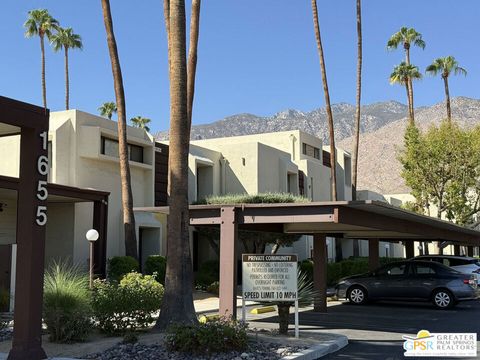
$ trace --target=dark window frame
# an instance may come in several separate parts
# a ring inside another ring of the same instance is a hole
[[[144,147],[137,145],[129,143],[128,144],[128,155],[129,161],[131,161],[139,163],[144,163]],[[106,154],[105,151],[105,145],[106,141],[109,141],[118,144],[118,140],[110,138],[105,136],[101,136],[101,148],[100,150],[102,155],[111,156],[117,158],[119,158],[119,154],[112,155],[110,154]],[[139,150],[141,151],[136,154],[140,154],[142,155],[137,158],[131,155],[133,154],[132,149]]]

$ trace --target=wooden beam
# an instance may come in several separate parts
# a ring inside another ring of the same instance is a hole
[[[315,299],[314,304],[314,311],[317,312],[327,313],[327,301],[326,297],[327,287],[327,259],[326,236],[323,234],[314,234],[313,254],[314,268],[313,272],[314,284],[314,289],[318,292],[319,296]]]
[[[235,217],[235,207],[222,207],[221,210],[220,243],[220,260],[219,299],[220,305],[219,314],[222,316],[236,318],[236,299],[237,277],[237,225]]]
[[[369,270],[372,271],[379,267],[380,263],[379,262],[379,239],[369,239],[368,243],[369,247]]]

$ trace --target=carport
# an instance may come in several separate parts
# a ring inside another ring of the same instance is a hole
[[[100,237],[96,244],[97,249],[95,258],[96,270],[100,273],[104,272],[105,265],[108,198],[109,193],[88,189],[84,189],[47,183],[48,167],[48,140],[49,110],[0,96],[0,137],[20,136],[19,177],[0,176],[0,195],[6,198],[12,196],[16,199],[17,216],[15,224],[11,224],[14,228],[17,248],[16,265],[16,279],[13,344],[8,359],[43,359],[47,357],[42,347],[42,316],[45,238],[48,211],[48,204],[53,201],[70,202],[93,201],[93,227],[99,231]],[[1,161],[10,161],[11,157],[7,157]]]
[[[279,204],[202,205],[190,205],[190,226],[220,226],[220,314],[236,316],[236,296],[238,245],[237,236],[238,229],[309,235],[314,237],[313,255],[314,261],[314,285],[321,295],[315,302],[314,309],[319,312],[326,312],[326,267],[327,263],[326,244],[326,236],[369,240],[369,261],[371,269],[379,265],[379,241],[401,241],[405,246],[407,258],[414,256],[414,241],[432,241],[447,242],[459,246],[468,246],[470,254],[474,247],[480,245],[480,232],[469,229],[447,222],[401,209],[383,202],[367,200],[368,201],[346,201]],[[137,208],[136,211],[168,212],[168,208]]]

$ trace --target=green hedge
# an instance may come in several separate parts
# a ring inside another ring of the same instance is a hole
[[[139,265],[138,261],[134,258],[129,256],[115,256],[108,260],[107,272],[107,276],[110,281],[119,282],[123,277],[125,275],[131,272],[139,272]]]
[[[145,263],[145,274],[151,275],[156,274],[156,280],[162,284],[163,285],[165,284],[166,262],[166,258],[160,255],[152,255],[147,258],[147,259]]]
[[[368,257],[360,257],[358,258],[353,258],[333,263],[327,263],[327,284],[331,286],[336,284],[341,278],[364,273],[369,271]],[[300,269],[306,273],[313,280],[313,260],[304,260],[298,264]],[[382,266],[391,262],[405,260],[402,258],[387,258],[383,257],[379,259],[380,261],[380,265]]]
[[[164,290],[163,286],[150,275],[144,275],[133,272],[125,275],[119,283],[112,283],[102,280],[95,280],[93,291],[92,304],[95,318],[98,323],[98,327],[104,332],[108,334],[124,334],[128,331],[133,331],[147,327],[155,320],[154,315],[160,308],[163,296]]]

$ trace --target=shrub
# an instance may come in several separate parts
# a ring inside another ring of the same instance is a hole
[[[54,342],[63,342],[84,341],[87,337],[92,327],[91,318],[92,312],[90,301],[89,279],[87,274],[83,273],[78,266],[69,266],[64,263],[54,263],[45,274],[44,287],[44,295],[43,314],[50,340]]]
[[[95,280],[94,284],[92,306],[93,304],[94,315],[100,329],[108,334],[125,333],[129,330],[133,331],[144,328],[150,325],[154,320],[153,316],[160,308],[164,290],[163,286],[151,275],[144,275],[132,272],[124,276],[119,284],[109,282],[102,280]]]
[[[207,287],[207,291],[210,293],[214,294],[219,295],[219,281],[215,281]]]
[[[216,281],[219,281],[219,260],[210,260],[203,263],[200,267],[198,272],[196,276],[196,284],[204,288],[208,287],[211,284]]]
[[[245,194],[229,194],[217,196],[217,195],[210,196],[204,199],[201,199],[193,203],[197,205],[214,204],[232,204],[265,203],[302,203],[311,202],[308,198],[301,196],[297,196],[290,193],[262,193],[253,195]]]
[[[133,271],[138,273],[139,269],[139,265],[138,261],[134,258],[129,256],[116,256],[108,260],[108,272],[107,270],[109,280],[112,281],[118,282],[122,279],[124,275]]]
[[[229,319],[221,318],[220,319],[194,325],[175,325],[169,328],[165,339],[168,350],[196,354],[209,354],[233,351],[241,351],[247,348],[247,325],[241,322]]]
[[[158,255],[152,255],[147,258],[147,259],[145,263],[145,273],[149,275],[152,275],[156,273],[155,278],[156,276],[156,280],[160,282],[161,284],[165,284],[166,262],[166,258],[162,256]]]

